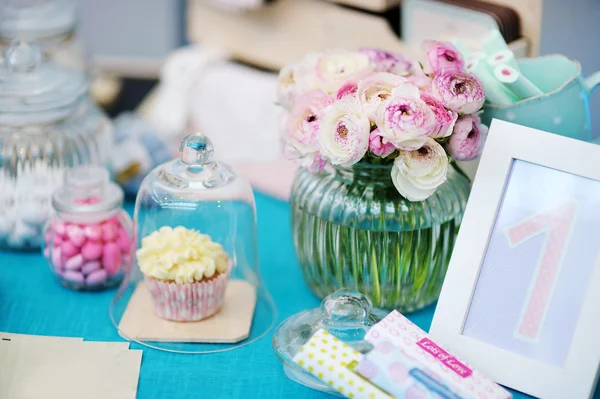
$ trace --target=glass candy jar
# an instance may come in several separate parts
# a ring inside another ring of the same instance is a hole
[[[358,164],[348,167],[336,167],[315,175],[303,168],[298,171],[292,190],[292,232],[296,251],[305,279],[313,293],[322,298],[342,287],[351,287],[367,295],[376,307],[406,311],[417,310],[435,301],[440,292],[470,189],[469,180],[451,166],[446,180],[431,197],[421,202],[412,202],[402,197],[394,186],[391,177],[391,165]]]
[[[7,47],[14,39],[34,41],[42,48],[46,57],[61,65],[82,71],[85,67],[85,56],[81,42],[77,38],[76,34],[77,20],[77,5],[75,0],[7,0],[0,8],[0,47]]]
[[[104,168],[89,166],[69,169],[65,172],[64,185],[53,192],[52,201],[55,215],[46,226],[44,239],[45,245],[43,252],[52,270],[63,285],[78,290],[97,290],[119,285],[132,261],[134,247],[131,218],[122,208],[124,194],[120,187],[109,181],[109,174]]]
[[[84,74],[63,68],[42,59],[40,49],[34,44],[16,41],[4,52],[4,61],[0,67],[0,248],[27,249],[38,249],[41,244],[43,227],[51,212],[50,200],[52,192],[60,182],[65,168],[80,165],[105,164],[112,144],[112,126],[109,120],[88,98],[88,80]]]

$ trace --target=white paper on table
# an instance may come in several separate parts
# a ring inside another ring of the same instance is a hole
[[[33,399],[49,397],[59,397],[63,399],[95,398],[135,399],[142,355],[142,351],[123,350],[125,343],[91,343],[74,340],[56,339],[16,339],[9,341],[0,339],[0,398],[21,399]]]

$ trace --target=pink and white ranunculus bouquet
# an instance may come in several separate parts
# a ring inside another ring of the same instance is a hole
[[[334,50],[308,55],[298,63],[285,66],[279,74],[278,87],[279,103],[289,111],[286,117],[283,136],[286,146],[286,154],[313,172],[320,172],[327,164],[349,166],[359,162],[375,164],[392,164],[391,178],[399,193],[411,201],[421,201],[431,196],[446,179],[451,160],[464,161],[474,159],[479,155],[487,130],[477,115],[485,100],[485,93],[481,82],[472,74],[464,70],[464,60],[459,51],[449,43],[431,41],[424,44],[425,58],[423,65],[398,54],[372,48],[356,51]]]

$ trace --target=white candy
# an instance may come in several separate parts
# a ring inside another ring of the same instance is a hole
[[[13,229],[15,224],[13,219],[8,215],[10,214],[4,214],[0,215],[0,235],[5,236],[9,235]]]
[[[28,240],[38,235],[38,230],[25,224],[22,220],[18,220],[15,225],[12,236],[17,237],[23,238]]]
[[[39,246],[42,238],[42,229],[50,215],[50,200],[53,190],[61,183],[64,170],[63,168],[51,168],[42,160],[38,160],[24,169],[18,169],[16,178],[0,174],[0,239],[4,238],[8,240],[8,245],[15,247],[21,247],[27,244],[34,246]]]
[[[41,201],[37,202],[29,202],[22,204],[16,208],[17,215],[22,216],[22,221],[30,225],[35,226],[43,226],[47,220],[49,216],[49,212],[46,201]]]
[[[9,236],[8,237],[8,244],[12,247],[19,248],[23,246],[25,242],[25,238],[14,235],[11,235]]]

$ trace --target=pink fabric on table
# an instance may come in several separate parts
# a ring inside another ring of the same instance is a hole
[[[294,177],[297,171],[299,166],[291,161],[284,158],[278,160],[267,162],[254,162],[242,163],[235,165],[236,171],[248,179],[252,186],[257,190],[263,193],[282,200],[289,200]]]

